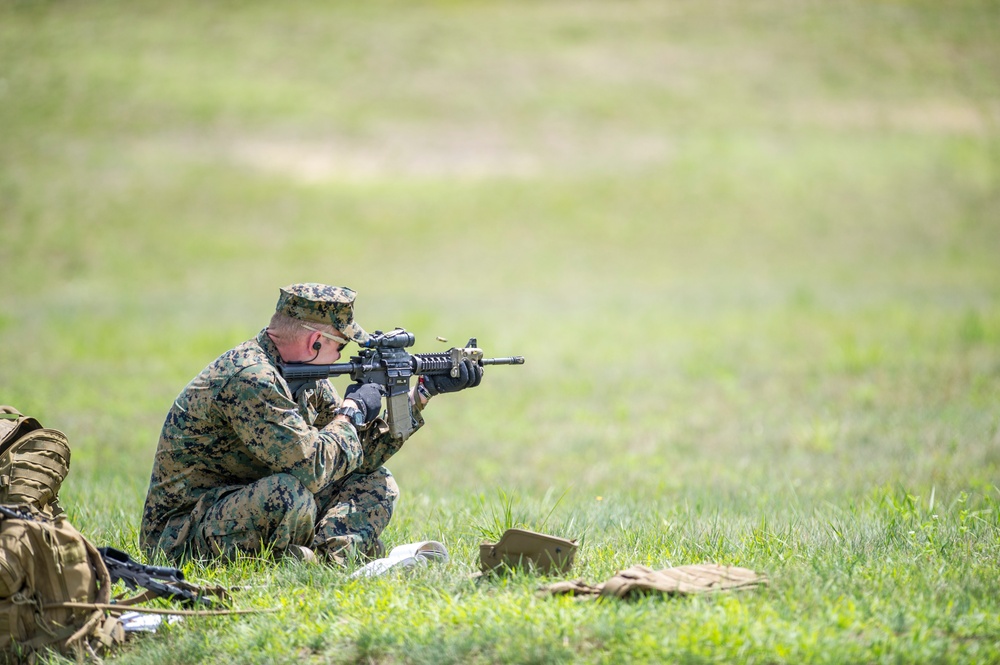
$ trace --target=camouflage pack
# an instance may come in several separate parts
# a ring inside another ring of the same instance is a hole
[[[11,406],[0,406],[0,663],[36,661],[39,653],[48,649],[75,656],[79,662],[122,643],[129,628],[118,619],[127,610],[165,614],[230,614],[231,610],[185,611],[135,607],[139,603],[155,598],[177,599],[190,604],[213,605],[207,596],[228,597],[221,587],[201,587],[185,581],[179,570],[140,565],[132,561],[127,554],[111,548],[98,549],[67,521],[57,502],[60,487],[69,471],[70,449],[66,436],[60,431],[43,427],[36,419],[25,416]],[[120,579],[131,590],[146,589],[136,597],[111,599],[112,585]]]
[[[21,662],[33,660],[38,652],[47,649],[76,655],[79,660],[124,641],[124,630],[115,618],[106,614],[100,606],[110,603],[112,582],[101,555],[91,543],[61,516],[53,517],[40,513],[27,506],[0,505],[0,662]]]
[[[53,516],[63,513],[57,502],[58,492],[69,471],[70,459],[70,449],[66,436],[59,430],[43,427],[37,419],[23,415],[15,408],[8,406],[0,406],[0,503],[27,505],[43,513]]]

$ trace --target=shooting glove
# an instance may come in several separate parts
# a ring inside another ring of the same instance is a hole
[[[468,388],[478,386],[482,379],[484,369],[478,363],[470,359],[465,359],[459,366],[459,377],[453,377],[448,374],[423,375],[420,380],[431,396],[441,393],[456,392]]]
[[[350,399],[357,403],[359,408],[364,413],[364,419],[366,424],[371,422],[378,417],[382,409],[382,397],[385,393],[384,387],[375,383],[354,383],[345,390],[344,399]]]

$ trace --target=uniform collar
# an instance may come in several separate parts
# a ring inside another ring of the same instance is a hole
[[[316,388],[316,379],[304,379],[287,382],[287,386],[292,399],[297,403],[303,414],[310,413],[309,402]],[[273,366],[280,367],[284,362],[279,353],[277,347],[268,335],[266,327],[256,336],[256,341]],[[314,415],[310,421],[315,419]]]
[[[258,333],[256,340],[258,344],[267,356],[271,363],[277,366],[279,364],[284,362],[276,346],[267,333],[267,329],[265,328]]]

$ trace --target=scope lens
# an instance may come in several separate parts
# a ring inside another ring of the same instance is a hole
[[[408,347],[414,344],[415,338],[413,334],[403,329],[397,329],[384,334],[378,342],[378,346],[385,348],[403,348]]]

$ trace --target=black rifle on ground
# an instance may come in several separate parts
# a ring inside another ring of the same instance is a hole
[[[438,353],[411,354],[404,350],[415,343],[414,335],[400,328],[384,333],[377,330],[368,343],[350,362],[330,365],[284,364],[278,367],[288,384],[317,380],[347,374],[356,382],[379,384],[384,387],[386,395],[387,420],[392,436],[398,439],[407,437],[415,429],[409,401],[410,378],[414,375],[436,375],[447,374],[458,378],[461,364],[468,359],[481,366],[494,365],[519,365],[524,363],[524,357],[485,358],[474,337],[465,346]]]
[[[179,569],[144,565],[135,561],[125,552],[109,547],[99,547],[98,550],[108,570],[112,583],[121,580],[129,590],[135,591],[140,588],[148,590],[150,596],[172,600],[179,600],[185,605],[203,604],[210,606],[214,605],[213,601],[202,594],[205,590],[184,580],[183,573]]]

